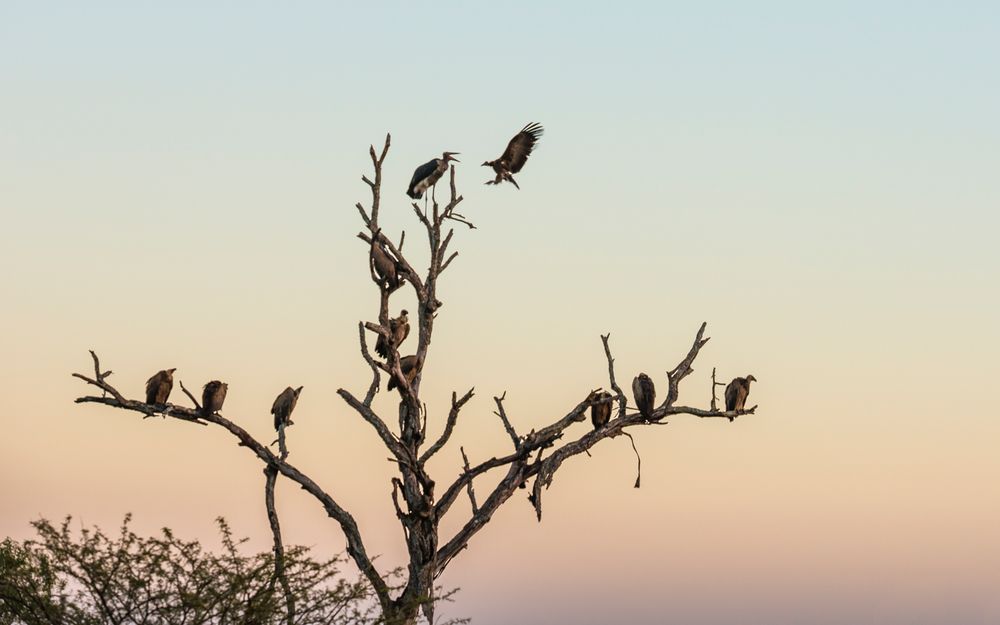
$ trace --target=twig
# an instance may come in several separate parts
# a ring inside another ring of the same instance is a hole
[[[459,252],[455,250],[449,257],[442,265],[439,272],[443,272],[459,254]]]
[[[503,405],[506,395],[506,390],[502,395],[498,397],[494,396],[494,400],[499,410],[493,412],[501,419],[505,429],[512,441],[515,449],[515,451],[520,451],[522,440],[517,434],[507,416]]]
[[[679,396],[679,386],[681,381],[694,371],[691,367],[700,350],[711,338],[703,338],[707,323],[703,322],[698,331],[692,346],[685,358],[672,370],[668,372],[669,387],[667,397],[660,408],[667,408],[672,406]]]
[[[474,515],[478,513],[479,509],[474,491],[473,480],[470,479],[467,484],[467,491],[470,499],[472,510]],[[464,471],[468,474],[471,470],[467,455],[464,450],[464,447],[460,447],[460,450],[463,460]]]
[[[614,366],[614,362],[609,345],[610,332],[605,335],[601,335],[603,345],[608,364],[609,381],[612,389],[616,394],[619,406],[619,418],[624,417],[626,412],[627,400],[622,390],[616,382]]]
[[[203,412],[203,409],[193,394],[189,392],[187,388],[184,386],[183,381],[179,381],[180,388],[191,401],[195,405],[196,411],[200,413]]]
[[[716,386],[726,386],[725,382],[724,384],[716,381],[716,368],[713,366],[712,375],[711,400],[710,407],[711,411],[717,411],[717,407]]]
[[[425,463],[442,448],[446,445],[451,436],[462,408],[474,395],[474,388],[471,388],[461,399],[457,398],[457,393],[453,392],[452,399],[452,406],[448,416],[444,430],[436,442],[421,455],[419,461],[421,464]]]
[[[634,439],[630,433],[622,431],[622,433],[629,438],[633,449],[637,459],[637,477],[634,484],[634,488],[640,488],[641,474],[641,458],[636,446]]]
[[[379,366],[371,355],[367,347],[365,332],[366,325],[362,322],[359,322],[359,339],[361,354],[366,362],[372,370],[372,380],[363,402],[364,406],[370,407],[375,396],[378,392],[380,385],[380,379]],[[388,339],[388,332],[384,330],[384,326],[373,326],[386,333],[384,334]]]

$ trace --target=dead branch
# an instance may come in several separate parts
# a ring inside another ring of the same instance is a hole
[[[264,470],[265,478],[265,504],[267,515],[273,538],[274,570],[270,580],[269,586],[272,593],[277,580],[281,585],[286,605],[286,625],[295,625],[295,600],[285,573],[284,549],[274,497],[275,484],[278,472],[277,466],[267,465]]]
[[[618,412],[618,417],[624,417],[626,412],[627,402],[626,397],[616,381],[614,367],[614,362],[609,345],[610,332],[606,335],[601,335],[603,345],[608,364],[609,381],[612,389],[615,393],[617,398],[619,407]]]
[[[191,409],[168,404],[168,409],[163,413],[165,417],[204,424],[208,422],[220,426],[236,438],[241,447],[246,447],[268,466],[275,466],[280,473],[297,484],[319,501],[329,516],[337,522],[347,539],[347,552],[371,584],[382,605],[389,609],[391,602],[388,586],[373,564],[364,546],[360,531],[354,518],[310,478],[286,461],[282,460],[240,426],[218,414],[204,415]],[[118,400],[122,395],[105,381],[90,380],[85,376],[73,374],[97,387],[108,391],[113,397],[82,396],[76,399],[76,403],[98,403],[147,415],[154,412],[153,408],[145,403],[126,399]]]
[[[726,386],[725,382],[724,384],[716,381],[716,369],[717,368],[713,367],[711,381],[712,379],[711,393],[711,400],[710,407],[711,411],[717,411],[717,406],[716,387],[721,386]]]
[[[473,514],[477,514],[479,509],[477,503],[472,479],[467,482],[467,490],[470,501]],[[465,472],[470,472],[471,470],[468,458],[464,450],[464,447],[460,447],[460,451],[463,459],[463,464]]]
[[[508,435],[511,439],[516,452],[521,448],[521,439],[517,434],[507,416],[503,405],[506,395],[506,390],[502,395],[498,397],[493,397],[498,409],[498,410],[494,412],[501,420]]]
[[[711,338],[703,338],[703,336],[708,322],[703,322],[698,331],[692,347],[682,361],[672,370],[668,374],[669,387],[667,397],[661,407],[669,407],[676,401],[679,395],[679,386],[681,381],[694,371],[691,367],[700,350]]]
[[[374,326],[374,324],[366,324],[359,322],[359,338],[360,348],[363,358],[370,367],[372,371],[373,378],[365,397],[363,401],[363,406],[370,407],[372,402],[380,387],[381,377],[379,372],[380,366],[371,355],[367,347],[365,333],[365,328],[371,329],[375,328],[387,338],[389,338],[389,332],[382,326]]]
[[[203,412],[203,408],[193,394],[184,386],[183,381],[179,381],[180,388],[184,393],[193,403],[197,412],[199,413]]]
[[[641,478],[641,457],[637,449],[633,436],[629,433],[623,431],[622,433],[629,438],[632,447],[637,459],[637,476],[634,485],[636,489],[640,488]]]
[[[474,396],[474,388],[468,391],[461,399],[457,398],[457,393],[453,392],[452,399],[452,406],[447,419],[444,431],[437,441],[421,455],[419,461],[425,463],[442,448],[446,445],[451,436],[457,421],[459,413],[464,405]]]

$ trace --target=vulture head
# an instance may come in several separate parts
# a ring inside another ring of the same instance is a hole
[[[747,382],[755,382],[757,381],[755,377],[751,374],[746,377]]]
[[[494,163],[494,161],[486,161],[480,166],[488,167],[492,167]]]
[[[303,386],[301,386],[295,389],[294,390],[294,394],[297,399],[300,393],[303,388]]]
[[[176,368],[169,368],[171,369],[167,369],[166,372],[171,379],[173,374],[176,370]]]
[[[446,163],[452,161],[456,162],[460,162],[458,158],[454,158],[454,155],[461,154],[456,152],[449,152],[445,151],[447,152],[443,152],[442,160]]]
[[[406,309],[402,309],[400,312],[400,315],[405,321],[408,315],[408,311]]]

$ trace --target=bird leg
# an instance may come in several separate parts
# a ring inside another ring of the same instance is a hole
[[[519,190],[519,186],[515,180],[512,176],[508,174],[505,178],[510,182]]]

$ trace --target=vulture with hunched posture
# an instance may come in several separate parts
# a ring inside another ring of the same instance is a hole
[[[389,320],[389,331],[392,338],[390,344],[383,335],[379,335],[376,342],[375,349],[377,354],[388,360],[390,349],[398,348],[407,337],[410,329],[407,316],[408,312],[404,308],[399,317]]]
[[[655,388],[653,382],[649,376],[644,373],[640,373],[633,381],[632,388],[635,401],[641,415],[646,419],[650,419],[654,408],[655,400]]]
[[[400,359],[400,369],[408,384],[412,384],[416,376],[417,370],[417,358],[414,354]],[[387,385],[387,390],[392,390],[398,387],[402,396],[403,390],[399,380],[394,376],[391,375]]]
[[[291,414],[295,407],[300,393],[303,387],[301,386],[297,388],[288,387],[277,396],[272,406],[271,412],[274,416],[274,426],[277,431],[283,426],[286,427],[294,424],[290,418]]]
[[[492,167],[496,175],[494,180],[485,182],[488,186],[499,184],[503,181],[509,181],[519,190],[519,186],[511,175],[520,172],[536,144],[540,139],[545,129],[537,123],[529,123],[521,131],[510,140],[504,153],[497,160],[484,162],[482,166]]]
[[[173,374],[176,368],[170,368],[172,369],[162,370],[150,377],[146,384],[146,403],[154,405],[162,405],[166,403],[173,386]]]
[[[397,263],[390,255],[381,242],[378,241],[378,235],[373,235],[370,254],[372,263],[376,274],[381,281],[390,289],[395,289],[399,287],[401,283]]]
[[[605,401],[602,403],[591,405],[591,417],[594,429],[599,430],[609,422],[611,413],[611,401]],[[588,398],[589,401],[611,400],[611,394],[605,391],[593,391]]]
[[[753,375],[749,375],[744,378],[738,377],[732,380],[726,388],[725,393],[726,411],[728,412],[744,410],[746,401],[750,390],[750,383],[757,381]]]
[[[203,387],[202,402],[203,414],[207,416],[214,414],[222,409],[223,404],[225,400],[228,388],[227,384],[217,380],[212,380]]]
[[[426,190],[435,186],[438,181],[448,169],[448,163],[452,161],[457,162],[461,162],[453,157],[458,152],[444,152],[441,159],[433,159],[418,167],[414,172],[406,193],[411,199],[421,199]]]

